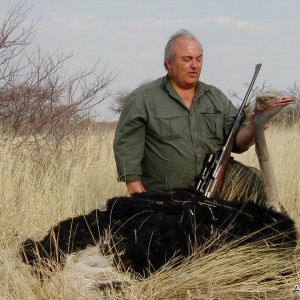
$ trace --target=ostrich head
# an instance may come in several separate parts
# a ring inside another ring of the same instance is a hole
[[[267,205],[277,211],[281,212],[281,207],[277,190],[274,173],[270,158],[268,151],[266,142],[264,132],[265,127],[268,121],[280,111],[283,107],[292,103],[295,101],[292,97],[283,96],[278,93],[273,92],[269,92],[258,95],[256,99],[255,110],[254,108],[255,114],[253,121],[255,133],[255,143],[256,151],[262,175],[266,197],[267,197]]]
[[[267,92],[265,93],[260,94],[256,97],[256,101],[254,110],[255,112],[255,116],[254,121],[257,123],[261,122],[263,126],[285,106],[294,103],[295,101],[292,97],[284,96],[277,92]]]

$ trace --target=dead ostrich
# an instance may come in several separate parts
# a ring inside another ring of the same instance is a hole
[[[87,214],[64,220],[50,230],[48,234],[40,241],[28,239],[22,244],[20,251],[23,261],[35,267],[43,266],[51,268],[52,263],[58,263],[63,266],[67,255],[85,248],[90,245],[99,245],[103,252],[107,251],[114,254],[114,264],[122,269],[145,276],[158,269],[171,260],[180,264],[180,260],[190,255],[194,248],[201,246],[205,254],[213,251],[225,243],[235,240],[240,244],[265,242],[279,249],[296,246],[296,231],[294,223],[288,216],[280,212],[280,207],[276,193],[271,191],[274,187],[273,178],[270,182],[267,178],[272,172],[266,164],[270,163],[267,150],[261,148],[266,148],[265,138],[263,133],[266,122],[284,106],[292,102],[292,98],[285,98],[272,94],[257,96],[256,115],[253,122],[256,129],[256,145],[263,173],[267,169],[266,175],[264,175],[265,185],[271,185],[267,193],[269,202],[269,208],[260,206],[250,201],[236,201],[230,202],[220,199],[208,199],[198,192],[187,190],[178,190],[163,192],[135,194],[131,197],[118,197],[108,200],[104,210],[96,209]]]

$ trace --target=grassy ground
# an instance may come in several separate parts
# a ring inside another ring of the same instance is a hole
[[[1,228],[0,239],[0,299],[158,299],[298,299],[300,294],[291,292],[295,285],[300,285],[300,268],[297,255],[293,253],[279,254],[259,247],[251,246],[236,248],[228,246],[203,258],[196,254],[179,268],[172,269],[166,268],[145,280],[139,281],[135,280],[122,294],[112,292],[105,295],[94,291],[86,292],[82,295],[62,277],[58,277],[54,280],[41,282],[31,273],[29,268],[20,262],[15,252],[18,244],[28,237],[41,238],[50,227],[65,218],[88,212],[97,206],[101,200],[126,193],[125,186],[117,181],[112,149],[113,129],[107,129],[98,133],[88,132],[65,145],[60,151],[46,147],[36,148],[34,143],[25,142],[15,146],[15,142],[8,136],[0,136],[0,224]],[[300,174],[299,127],[287,128],[278,128],[271,126],[267,131],[267,138],[273,160],[282,203],[300,228],[300,207],[298,203],[300,185],[298,179]],[[241,155],[235,155],[235,158],[249,165],[258,166],[254,149]]]

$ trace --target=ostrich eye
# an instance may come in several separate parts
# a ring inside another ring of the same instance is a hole
[[[261,101],[264,102],[268,101],[270,99],[268,98],[261,98]]]

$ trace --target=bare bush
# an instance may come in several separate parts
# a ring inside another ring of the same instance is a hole
[[[24,10],[24,5],[20,3],[11,9],[3,20],[0,30],[0,124],[3,131],[9,131],[19,136],[33,136],[50,135],[59,141],[76,132],[88,120],[92,119],[92,112],[96,105],[108,98],[111,94],[108,88],[115,76],[110,72],[103,70],[97,73],[98,61],[91,68],[79,71],[72,75],[67,75],[64,70],[66,61],[70,59],[72,55],[61,54],[57,52],[44,54],[40,48],[29,54],[28,47],[32,42],[36,28],[37,22],[32,22],[26,28],[26,22],[28,10]]]
[[[284,125],[290,126],[294,124],[299,123],[300,119],[300,87],[295,81],[295,83],[289,86],[286,90],[282,91],[282,94],[287,96],[291,96],[295,100],[294,104],[290,105],[289,105],[282,110],[279,114],[275,116],[274,121],[275,122]]]
[[[120,90],[115,96],[114,99],[114,103],[110,108],[110,110],[116,113],[121,113],[122,110],[127,99],[131,92],[127,89],[122,89],[124,90]],[[151,82],[151,80],[145,80],[141,82],[141,84],[137,87],[140,87],[147,83]]]
[[[114,98],[114,103],[110,108],[113,112],[117,113],[121,113],[122,110],[124,105],[127,98],[130,93],[128,90],[122,90],[117,93],[117,94]]]

